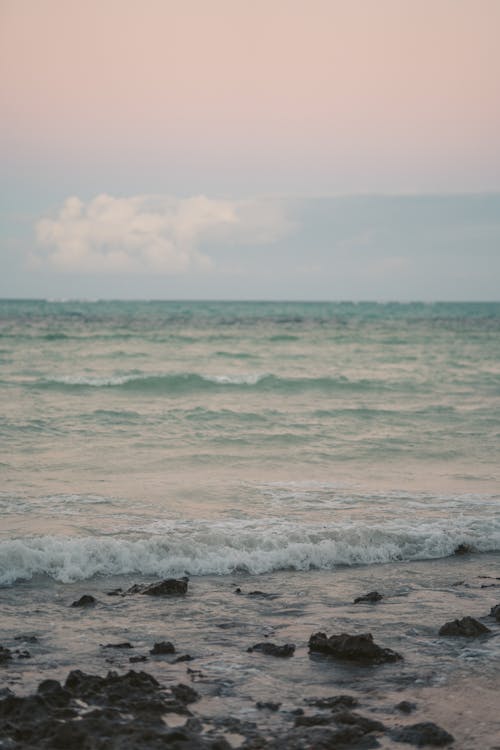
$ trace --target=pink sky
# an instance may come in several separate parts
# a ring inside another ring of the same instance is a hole
[[[220,187],[220,172],[226,174],[225,189],[241,191],[246,181],[259,192],[303,188],[307,192],[483,190],[500,189],[500,2],[493,0],[218,0],[2,0],[0,7],[0,99],[3,133],[2,152],[22,161],[53,160],[61,171],[83,165],[103,169],[124,160],[141,171],[185,172],[208,189],[212,174],[215,191]]]

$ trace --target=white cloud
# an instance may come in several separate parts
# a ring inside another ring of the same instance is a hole
[[[234,245],[249,244],[269,244],[285,236],[294,227],[287,218],[285,203],[278,199],[216,200],[202,196],[180,199],[169,196],[153,196],[143,195],[121,199],[102,193],[85,204],[77,197],[68,197],[56,218],[42,218],[36,225],[37,243],[49,249],[46,254],[35,256],[34,261],[43,262],[60,271],[86,273],[141,273],[180,274],[191,270],[206,271],[213,266],[211,258],[199,248],[214,243]]]

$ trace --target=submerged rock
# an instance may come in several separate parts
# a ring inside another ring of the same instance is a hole
[[[309,651],[321,653],[341,659],[357,662],[363,664],[379,664],[398,661],[402,659],[401,655],[390,649],[381,647],[374,643],[372,635],[368,633],[357,635],[341,634],[327,637],[325,633],[319,632],[311,635],[309,642]]]
[[[174,578],[165,579],[157,583],[147,584],[135,584],[124,592],[123,591],[122,596],[138,594],[153,596],[170,596],[183,595],[187,593],[189,580],[186,576],[180,579],[172,579]]]
[[[490,616],[495,617],[496,621],[500,622],[500,604],[493,606],[490,611]]]
[[[71,604],[71,607],[76,608],[82,608],[93,607],[96,603],[96,599],[91,595],[85,594]]]
[[[258,701],[255,706],[260,710],[269,710],[274,712],[278,711],[282,704],[280,702],[262,701]]]
[[[8,662],[12,659],[12,653],[10,649],[1,645],[0,646],[0,666],[1,664],[5,664]]]
[[[308,704],[306,705],[314,706],[318,708],[335,710],[336,709],[341,709],[352,708],[358,706],[359,702],[355,697],[348,695],[340,694],[340,695],[322,698],[309,698],[304,701]]]
[[[412,725],[398,728],[391,731],[390,735],[392,739],[398,742],[410,743],[419,747],[427,745],[441,747],[450,744],[454,741],[454,737],[445,730],[431,722],[422,722]]]
[[[475,551],[475,548],[471,545],[467,543],[461,543],[455,548],[454,553],[456,555],[462,555],[471,553]]]
[[[279,657],[288,657],[293,656],[295,649],[295,644],[285,644],[281,646],[268,642],[261,642],[247,649],[247,652],[257,651],[264,654]]]
[[[383,595],[376,591],[372,591],[365,595],[358,597],[354,599],[354,603],[368,602],[369,603],[375,603],[383,599]]]
[[[102,644],[102,648],[109,649],[113,648],[118,649],[131,649],[134,647],[128,642],[119,642],[117,643],[110,643],[103,645]]]
[[[171,654],[175,653],[175,649],[174,645],[170,642],[156,642],[150,652],[148,652],[152,655],[162,655]]]
[[[450,636],[476,637],[491,632],[491,630],[476,619],[469,616],[467,616],[459,620],[457,619],[446,623],[440,628],[439,635]]]
[[[415,703],[405,700],[404,700],[396,704],[395,708],[403,713],[408,714],[409,714],[414,711],[417,707]]]

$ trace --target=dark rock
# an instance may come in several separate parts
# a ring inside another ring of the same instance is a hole
[[[122,594],[123,595],[139,594],[153,596],[170,596],[183,595],[187,593],[189,580],[186,576],[181,579],[165,579],[157,583],[147,584],[135,584]]]
[[[47,706],[61,708],[67,706],[72,698],[71,693],[66,689],[56,680],[50,679],[46,679],[39,684],[37,691],[37,695],[41,697]]]
[[[240,587],[238,587],[236,588],[234,593],[237,594],[242,594],[242,591]]]
[[[148,652],[152,655],[162,655],[171,654],[175,653],[175,649],[174,645],[170,642],[156,642],[150,652]]]
[[[481,584],[480,588],[483,589],[496,587],[500,587],[500,584]]]
[[[446,623],[440,628],[439,635],[450,636],[476,637],[491,632],[491,630],[474,618],[467,616],[458,621],[458,619]]]
[[[432,722],[424,722],[395,729],[390,732],[391,738],[398,742],[405,742],[415,745],[419,747],[429,745],[439,747],[447,745],[454,741],[453,736],[443,729]]]
[[[496,621],[500,622],[500,604],[493,606],[490,611],[490,616],[495,617]]]
[[[331,714],[316,714],[314,715],[300,715],[296,717],[294,722],[294,726],[298,727],[302,727],[325,726],[334,723],[334,716]]]
[[[415,703],[405,700],[404,700],[397,704],[396,704],[395,708],[403,713],[408,714],[412,713],[416,708],[417,707]]]
[[[261,642],[247,649],[247,652],[257,651],[264,654],[279,657],[288,657],[293,656],[295,649],[295,644],[285,644],[281,647],[269,642]]]
[[[365,595],[358,597],[354,600],[354,603],[366,602],[369,603],[375,603],[383,599],[383,595],[376,591],[372,591]]]
[[[187,704],[195,702],[201,697],[192,687],[182,684],[178,684],[178,685],[171,687],[171,691],[177,700],[184,704]]]
[[[311,635],[309,642],[309,651],[321,653],[341,659],[357,662],[361,664],[379,664],[398,661],[402,659],[401,655],[390,649],[381,647],[374,643],[371,633],[357,635],[341,634],[328,637],[322,631]]]
[[[381,732],[386,731],[386,728],[380,721],[369,718],[347,710],[334,713],[335,721],[339,724],[353,725],[361,729],[365,734],[376,731],[380,731]]]
[[[112,648],[119,649],[131,649],[134,647],[128,642],[120,642],[118,643],[110,643],[103,645],[102,644],[102,648],[108,649]]]
[[[138,655],[130,657],[129,658],[129,662],[132,663],[139,663],[148,661],[148,658],[144,655]]]
[[[305,702],[309,705],[324,709],[340,709],[355,708],[360,702],[354,697],[349,695],[340,694],[340,695],[322,698],[308,698]]]
[[[76,608],[83,608],[92,607],[96,605],[96,599],[91,595],[82,595],[79,600],[74,601],[71,605],[71,607]]]
[[[12,659],[12,653],[10,649],[0,645],[0,666],[1,664],[5,664],[8,662]]]
[[[269,710],[274,712],[278,711],[282,704],[278,702],[274,702],[266,701],[268,702],[259,701],[256,703],[256,707],[261,710]]]
[[[476,550],[473,546],[466,543],[461,543],[455,548],[454,553],[456,555],[462,555],[474,552]]]
[[[14,652],[16,655],[18,659],[26,659],[31,658],[31,653],[27,650],[23,649],[23,650],[19,649],[15,649]]]

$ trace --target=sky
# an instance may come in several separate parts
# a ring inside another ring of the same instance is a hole
[[[0,0],[0,297],[320,299],[500,299],[500,0],[118,0]]]

